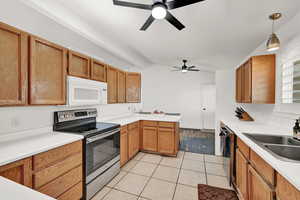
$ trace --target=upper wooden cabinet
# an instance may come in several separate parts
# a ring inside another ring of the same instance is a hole
[[[119,70],[118,73],[118,92],[117,96],[118,100],[118,103],[125,103],[126,101],[126,72]]]
[[[131,72],[127,72],[126,75],[126,102],[131,103],[137,103],[141,102],[141,74],[139,73]]]
[[[4,24],[0,23],[0,77],[1,81],[0,88],[0,106],[21,105],[25,105],[27,102],[27,79],[28,57],[28,35],[25,33],[19,30]]]
[[[67,54],[67,50],[60,46],[39,38],[32,36],[30,38],[30,47],[29,86],[30,95],[29,98],[30,104],[37,105],[62,105],[66,103],[66,76]]]
[[[240,103],[275,104],[275,75],[276,63],[275,59],[276,59],[275,55],[264,55],[260,56],[256,56],[252,57],[246,62],[236,70],[236,102]]]
[[[31,172],[32,166],[32,160],[31,158],[28,158],[8,164],[0,167],[0,176],[2,176],[15,182],[26,186],[31,188],[32,186],[32,170]]]
[[[94,80],[104,82],[108,81],[107,80],[107,69],[106,64],[103,63],[94,59],[92,59],[91,62],[91,79]]]
[[[108,68],[107,66],[107,79],[108,95],[108,103],[117,103],[118,101],[118,70],[115,68],[109,66]]]
[[[79,53],[69,50],[68,59],[68,71],[69,75],[78,77],[83,78],[90,78],[90,59],[89,57]]]

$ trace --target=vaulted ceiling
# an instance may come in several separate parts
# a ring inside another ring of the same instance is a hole
[[[268,18],[268,15],[273,12],[283,12],[283,17],[276,25],[276,29],[288,21],[299,11],[300,5],[300,0],[209,0],[170,11],[175,16],[187,27],[180,32],[164,20],[156,20],[146,32],[138,31],[150,14],[150,11],[124,7],[114,6],[111,0],[23,0],[29,5],[49,16],[61,23],[80,31],[85,37],[89,37],[103,47],[127,60],[129,62],[139,66],[147,67],[147,65],[156,64],[169,66],[180,65],[183,58],[190,60],[191,64],[200,66],[204,68],[213,70],[233,67],[238,64],[241,60],[251,52],[269,36],[271,29],[271,22]],[[125,1],[152,4],[153,0],[127,0]]]

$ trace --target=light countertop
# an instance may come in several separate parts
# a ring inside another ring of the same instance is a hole
[[[254,151],[260,156],[269,164],[279,173],[284,177],[293,185],[300,191],[300,176],[298,175],[300,170],[300,163],[294,162],[289,162],[280,160],[261,147],[246,136],[242,133],[262,134],[279,135],[292,135],[292,127],[290,131],[284,127],[254,122],[247,122],[231,119],[233,120],[220,120],[226,125],[244,142]]]
[[[1,199],[6,200],[20,200],[24,199],[33,200],[55,200],[55,199],[43,194],[33,190],[29,188],[9,180],[3,177],[0,177],[0,189]]]
[[[131,114],[133,115],[128,115],[104,119],[98,118],[97,121],[102,122],[116,123],[122,125],[130,124],[131,123],[141,120],[157,121],[174,122],[178,122],[181,120],[181,116],[177,116],[160,114]]]
[[[20,132],[12,135],[0,137],[0,166],[22,159],[26,158],[39,153],[47,151],[51,149],[83,139],[83,136],[79,135],[65,133],[55,132],[51,131],[52,128],[48,127],[50,128],[46,128]]]

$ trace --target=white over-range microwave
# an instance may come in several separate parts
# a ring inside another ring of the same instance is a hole
[[[84,79],[71,76],[68,76],[68,90],[68,105],[71,106],[75,106],[94,105],[100,105],[107,104],[107,83]]]

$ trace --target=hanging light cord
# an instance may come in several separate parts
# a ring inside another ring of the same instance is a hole
[[[272,35],[274,32],[274,22],[275,20],[273,18],[272,23]]]

